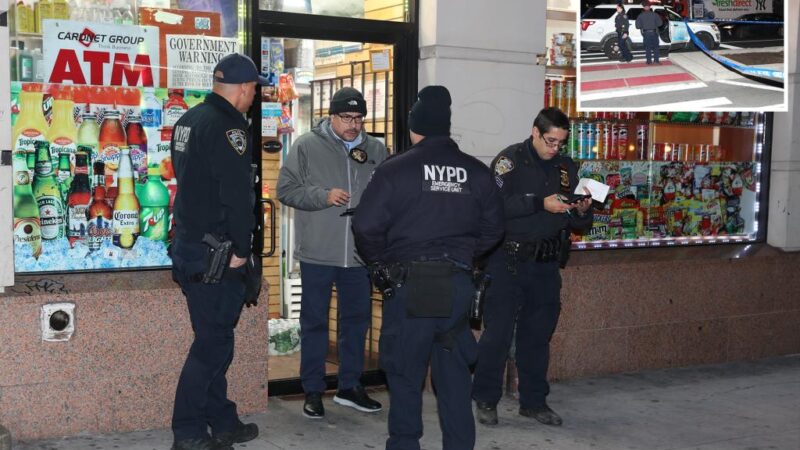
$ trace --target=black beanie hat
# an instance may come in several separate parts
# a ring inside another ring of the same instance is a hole
[[[452,102],[450,94],[446,87],[433,85],[425,87],[418,93],[417,100],[410,111],[409,122],[409,126],[410,130],[417,134],[424,136],[450,136],[451,112],[450,107]]]
[[[334,93],[330,103],[329,114],[338,114],[348,112],[355,112],[366,116],[367,112],[366,103],[361,93],[357,90],[351,87],[343,87]]]

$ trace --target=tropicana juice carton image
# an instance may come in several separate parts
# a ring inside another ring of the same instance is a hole
[[[73,113],[73,101],[70,99],[56,97],[53,103],[53,112],[51,125],[47,134],[47,139],[50,143],[51,160],[58,161],[60,154],[65,153],[69,155],[70,165],[70,171],[74,174],[75,158],[75,153],[77,149],[77,138],[78,130],[75,124]]]
[[[25,85],[19,95],[19,106],[20,112],[12,131],[13,140],[12,143],[14,152],[20,152],[27,154],[35,151],[34,144],[39,141],[47,141],[46,137],[49,127],[45,119],[42,108],[43,96],[39,86],[39,91],[35,85]]]

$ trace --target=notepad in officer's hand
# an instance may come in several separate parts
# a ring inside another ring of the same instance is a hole
[[[602,203],[604,203],[609,191],[610,186],[589,178],[581,178],[574,192],[576,194],[585,194],[584,188],[588,189],[591,194],[593,200]]]

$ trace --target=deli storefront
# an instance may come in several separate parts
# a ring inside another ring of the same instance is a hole
[[[174,121],[211,91],[210,71],[219,58],[234,51],[250,54],[270,81],[250,113],[261,202],[255,246],[263,258],[266,283],[258,307],[245,310],[237,328],[236,356],[230,372],[230,392],[244,414],[266,409],[269,395],[298,393],[299,264],[293,257],[293,213],[273,200],[278,171],[294,139],[327,114],[329,98],[340,87],[352,85],[364,93],[369,107],[364,130],[383,140],[392,153],[407,149],[405,120],[418,85],[445,84],[454,95],[454,133],[465,151],[488,162],[501,148],[525,138],[535,113],[545,105],[566,110],[572,121],[571,139],[564,151],[580,162],[580,175],[612,186],[608,200],[597,208],[591,232],[572,236],[574,252],[563,274],[562,318],[553,340],[551,377],[555,379],[797,353],[798,279],[790,275],[800,264],[798,256],[766,245],[771,159],[784,118],[778,114],[733,111],[710,114],[642,112],[582,113],[574,108],[574,37],[577,1],[514,2],[511,11],[480,4],[458,8],[446,0],[397,0],[204,2],[189,0],[101,1],[21,0],[6,13],[9,56],[2,68],[2,130],[4,209],[11,230],[0,238],[5,292],[0,294],[0,422],[20,439],[168,426],[175,383],[192,336],[184,300],[170,273],[171,204],[178,189],[168,152]],[[382,301],[376,294],[367,345],[364,383],[381,384],[377,361]],[[329,387],[336,383],[336,293],[330,311]],[[473,16],[489,22],[481,27],[455,27]],[[543,30],[516,39],[515,29]],[[494,111],[516,111],[504,123]],[[435,15],[447,19],[435,24],[424,19]]]

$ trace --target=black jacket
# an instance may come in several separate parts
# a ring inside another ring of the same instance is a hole
[[[482,255],[492,249],[503,236],[503,211],[497,188],[487,167],[477,159],[460,151],[456,143],[448,137],[428,137],[404,153],[390,158],[378,167],[362,195],[353,222],[353,228],[359,253],[368,262],[403,262],[426,258],[450,257],[471,266],[474,258]]]
[[[629,21],[627,17],[624,12],[615,16],[615,25],[617,34],[621,35],[629,32]]]
[[[558,155],[548,161],[542,160],[534,150],[530,137],[524,142],[512,145],[501,151],[491,164],[491,168],[501,189],[506,219],[506,239],[521,242],[532,241],[536,239],[557,237],[561,229],[585,230],[591,226],[593,220],[591,208],[584,217],[579,217],[575,209],[568,214],[553,214],[544,209],[544,198],[557,193],[572,194],[578,182],[577,167],[571,158]],[[568,180],[562,180],[562,170],[566,172]]]
[[[247,120],[226,99],[214,93],[209,93],[204,102],[188,110],[177,122],[173,131],[170,151],[179,188],[174,201],[175,234],[189,242],[200,242],[204,233],[209,232],[223,234],[233,241],[235,254],[242,258],[250,256],[252,232],[255,226],[254,206],[255,196],[250,179],[250,167],[252,156]]]

